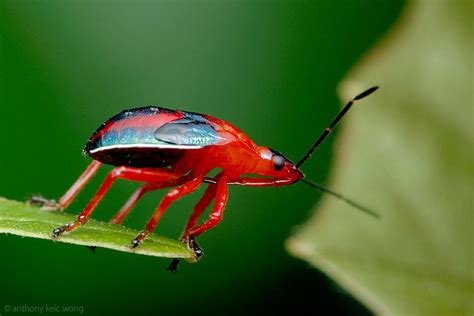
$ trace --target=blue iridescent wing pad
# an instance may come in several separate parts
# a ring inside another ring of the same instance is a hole
[[[203,147],[214,144],[222,140],[217,131],[208,123],[187,118],[183,118],[168,123],[162,126],[155,131],[155,138],[160,141],[179,146],[196,146]]]

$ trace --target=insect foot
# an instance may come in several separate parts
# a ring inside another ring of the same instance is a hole
[[[178,266],[180,262],[180,259],[178,258],[174,258],[171,262],[169,266],[165,268],[167,270],[173,273],[177,273],[178,271]]]
[[[131,241],[130,248],[136,248],[139,244],[143,242],[143,241],[147,236],[150,233],[146,230],[141,232]]]
[[[191,235],[187,237],[187,244],[188,248],[194,252],[195,258],[197,260],[198,260],[202,257],[203,253],[202,249],[200,247],[197,243],[196,241],[196,237],[192,235]]]
[[[52,233],[52,238],[57,238],[65,232],[69,232],[80,226],[80,223],[78,222],[72,222],[66,225],[55,228]]]
[[[181,238],[181,241],[187,245],[188,249],[192,250],[194,252],[194,256],[196,261],[200,259],[202,257],[203,253],[202,249],[200,247],[197,243],[196,241],[196,237],[192,235],[188,235]],[[177,273],[178,271],[178,266],[180,262],[180,258],[174,258],[171,262],[168,267],[164,268],[167,270],[172,272],[173,273]]]
[[[27,200],[27,203],[30,205],[39,207],[43,210],[45,211],[49,211],[62,210],[62,206],[53,199],[49,200],[41,196],[38,196],[34,195]]]

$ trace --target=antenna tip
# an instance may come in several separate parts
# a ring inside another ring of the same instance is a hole
[[[379,88],[379,86],[375,86],[365,91],[358,95],[354,98],[354,102],[356,100],[359,100],[371,94]]]

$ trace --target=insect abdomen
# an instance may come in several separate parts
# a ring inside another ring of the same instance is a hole
[[[89,153],[92,158],[106,164],[117,166],[126,166],[140,168],[148,168],[167,167],[177,163],[187,152],[183,150],[173,149],[147,148],[134,147],[128,148],[122,148],[117,147]]]

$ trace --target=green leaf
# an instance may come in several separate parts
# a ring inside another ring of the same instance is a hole
[[[62,236],[54,240],[54,241],[86,246],[93,246],[107,248],[125,252],[153,256],[173,258],[184,258],[194,261],[193,253],[181,242],[152,234],[136,249],[131,249],[129,245],[131,241],[140,231],[121,226],[90,219],[85,225],[67,235]],[[7,233],[22,236],[52,240],[51,233],[53,229],[73,221],[77,218],[73,215],[57,211],[43,211],[38,208],[22,202],[8,200],[4,198],[0,198],[0,233]]]
[[[360,101],[344,121],[338,141],[334,170],[329,187],[347,195],[381,213],[381,220],[375,220],[331,197],[325,196],[316,213],[286,244],[290,252],[307,260],[326,273],[378,314],[413,315],[457,315],[474,313],[473,197],[474,179],[473,151],[474,147],[472,77],[473,1],[414,1],[409,3],[402,17],[391,31],[342,82],[341,91],[343,102],[376,83],[382,88],[366,99]]]

